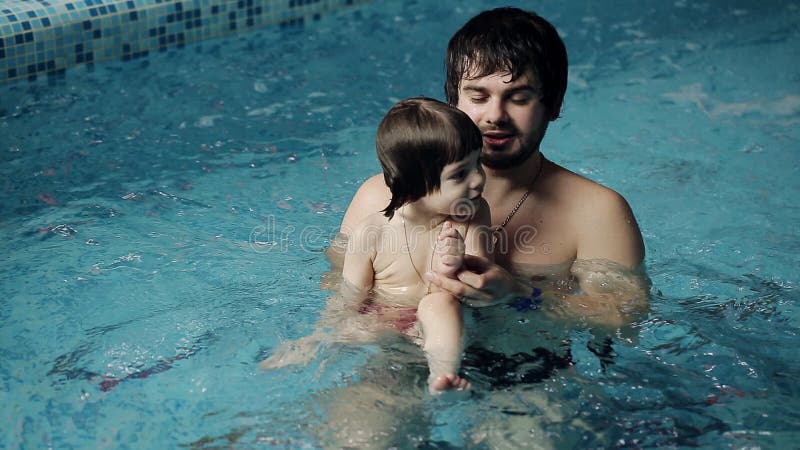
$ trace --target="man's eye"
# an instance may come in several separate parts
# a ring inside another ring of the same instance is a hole
[[[528,95],[516,95],[511,97],[511,101],[516,104],[525,104],[529,102],[531,100],[532,96]]]
[[[474,97],[470,97],[471,102],[476,103],[484,103],[487,101],[487,97],[481,96],[472,96]]]
[[[451,176],[451,179],[455,180],[459,180],[464,178],[466,175],[466,171],[462,170],[456,173]]]

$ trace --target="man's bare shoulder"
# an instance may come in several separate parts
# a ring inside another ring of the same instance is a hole
[[[388,205],[391,195],[390,191],[386,185],[382,174],[377,174],[366,180],[359,188],[355,194],[349,205],[342,221],[341,232],[347,235],[351,234],[352,230],[369,215],[377,213]]]
[[[633,212],[625,198],[615,190],[559,166],[558,165],[556,189],[566,216],[577,237],[577,258],[582,259],[607,259],[634,268],[642,261],[644,250],[641,234]]]
[[[373,234],[376,232],[384,233],[389,224],[388,218],[381,212],[375,212],[365,216],[357,223],[352,227],[352,235],[361,235],[362,237],[366,234]]]
[[[377,197],[382,199],[389,195],[389,190],[385,183],[384,177],[380,172],[367,179],[360,187],[356,195],[358,196]]]
[[[347,238],[347,246],[348,252],[354,252],[366,253],[374,257],[376,253],[376,249],[380,247],[380,243],[386,239],[387,233],[391,233],[389,221],[382,213],[378,212],[366,216],[359,222],[352,227]]]
[[[555,168],[553,178],[555,179],[554,190],[560,201],[564,201],[564,196],[569,200],[563,203],[574,213],[585,216],[587,214],[593,215],[602,214],[610,208],[617,210],[622,207],[627,208],[627,202],[623,196],[614,190],[597,182],[569,170],[561,166],[554,164]]]

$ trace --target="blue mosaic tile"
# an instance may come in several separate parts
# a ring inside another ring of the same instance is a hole
[[[0,0],[0,83],[15,80],[35,80],[38,76],[63,77],[70,66],[84,65],[91,69],[94,63],[109,60],[129,61],[144,58],[154,52],[164,52],[171,48],[180,48],[202,39],[210,39],[269,25],[292,29],[302,28],[307,21],[319,19],[321,13],[328,13],[370,2],[370,0],[205,0]]]

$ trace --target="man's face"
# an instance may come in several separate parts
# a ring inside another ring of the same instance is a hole
[[[484,77],[461,80],[457,107],[466,113],[480,129],[483,136],[482,164],[492,169],[505,169],[517,166],[535,154],[544,135],[550,118],[546,107],[541,101],[539,85],[534,75],[528,72],[513,81],[511,74],[498,72]]]

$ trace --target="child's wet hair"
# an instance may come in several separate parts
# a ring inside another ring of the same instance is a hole
[[[446,165],[463,159],[469,154],[482,148],[482,137],[478,128],[466,114],[456,108],[434,99],[418,97],[400,101],[390,109],[379,125],[376,142],[377,154],[383,169],[384,179],[392,194],[390,204],[383,211],[385,216],[391,218],[396,210],[405,204],[419,199],[438,190],[441,183],[441,173]]]

